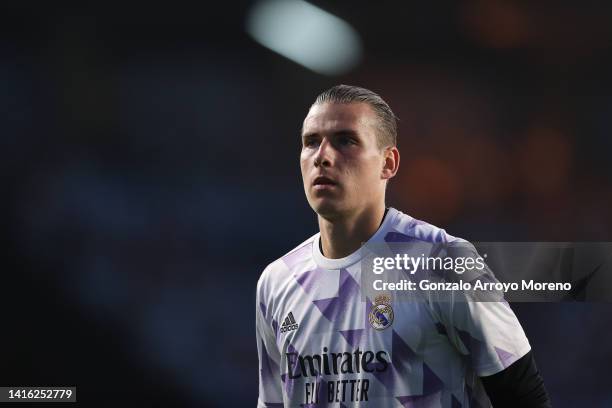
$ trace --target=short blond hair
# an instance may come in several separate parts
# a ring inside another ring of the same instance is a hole
[[[318,95],[313,105],[325,103],[337,103],[341,104],[360,103],[366,103],[373,109],[379,120],[378,145],[382,149],[388,147],[392,147],[397,145],[397,125],[398,119],[393,112],[390,107],[379,95],[372,91],[365,88],[354,86],[341,84],[330,88]]]

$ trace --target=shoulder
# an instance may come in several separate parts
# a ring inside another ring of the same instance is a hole
[[[444,229],[424,221],[420,220],[396,210],[397,212],[394,220],[385,237],[386,243],[410,243],[415,251],[434,250],[439,254],[445,253],[440,251],[445,251],[446,255],[452,257],[469,257],[476,256],[477,251],[473,244],[465,239],[450,234]]]
[[[384,238],[388,242],[401,242],[420,241],[435,244],[467,244],[468,241],[454,236],[446,232],[446,230],[422,220],[417,219],[396,209],[397,213],[391,227]]]
[[[257,293],[261,295],[273,293],[275,288],[288,278],[292,277],[302,266],[309,263],[312,259],[312,246],[314,241],[318,234],[315,234],[279,258],[267,265],[260,276],[257,285]]]

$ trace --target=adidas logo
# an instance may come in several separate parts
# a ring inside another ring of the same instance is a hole
[[[289,313],[284,321],[281,326],[280,332],[282,333],[287,332],[298,329],[298,325],[296,322],[292,313],[293,312],[289,312]]]

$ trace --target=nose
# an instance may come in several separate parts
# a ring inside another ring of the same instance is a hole
[[[332,164],[331,160],[332,152],[331,153],[332,147],[328,141],[327,138],[323,138],[319,146],[319,148],[315,157],[314,163],[315,167],[323,166],[324,167],[330,167]]]

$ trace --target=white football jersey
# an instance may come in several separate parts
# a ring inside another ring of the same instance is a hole
[[[489,407],[490,403],[478,377],[492,375],[502,370],[530,351],[530,345],[516,317],[506,302],[404,302],[364,298],[360,290],[362,249],[342,259],[328,259],[321,254],[319,243],[320,235],[316,234],[265,269],[258,282],[256,321],[259,362],[259,407]],[[444,230],[389,208],[382,224],[368,243],[383,243],[417,241],[435,243],[467,242],[446,234]]]

